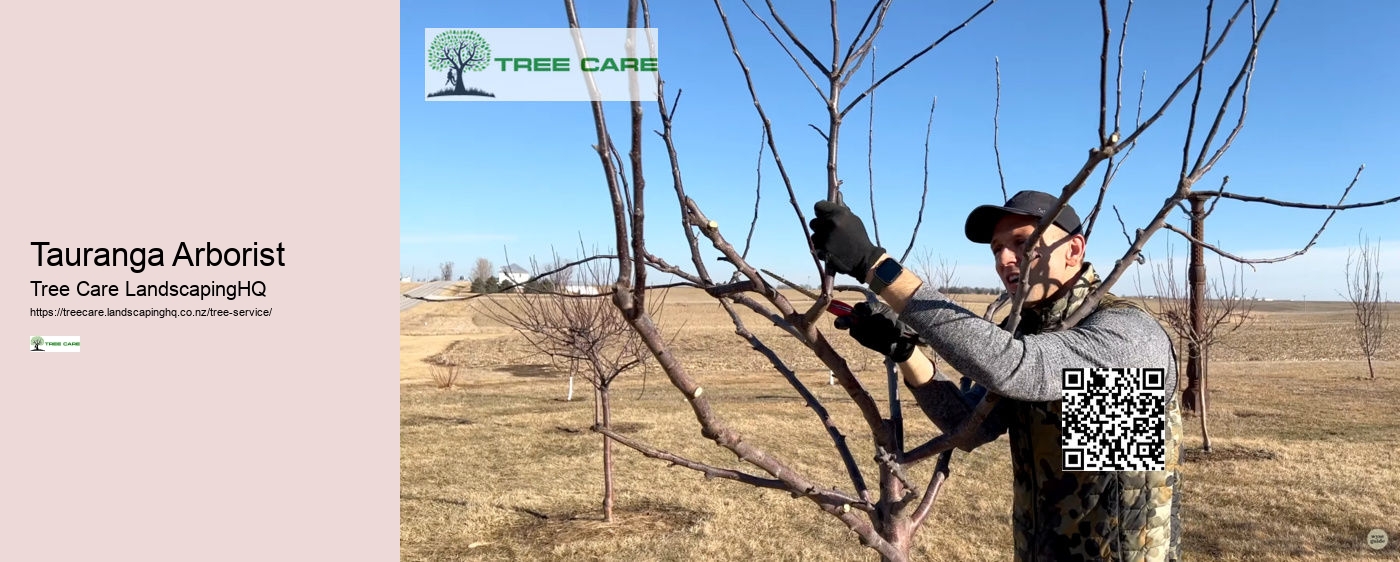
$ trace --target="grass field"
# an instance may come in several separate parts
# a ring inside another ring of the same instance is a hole
[[[565,401],[566,379],[523,346],[518,336],[481,313],[479,300],[421,304],[401,315],[401,549],[403,560],[593,560],[878,560],[852,533],[809,501],[728,481],[708,480],[616,444],[617,521],[601,522],[601,437],[589,431],[594,409],[587,384],[578,380],[574,401]],[[1213,353],[1210,425],[1214,452],[1202,454],[1199,419],[1189,418],[1183,481],[1184,551],[1188,560],[1400,560],[1400,354],[1394,338],[1377,363],[1377,380],[1366,380],[1366,367],[1350,337],[1349,311],[1344,303],[1259,302],[1258,320]],[[661,322],[679,359],[702,384],[718,413],[749,440],[820,482],[851,489],[820,422],[763,358],[740,341],[719,305],[696,290],[670,292]],[[1010,515],[1011,477],[1005,437],[974,452],[955,454],[950,477],[912,551],[919,560],[1008,560],[1011,555]],[[749,468],[700,435],[693,413],[658,368],[621,377],[614,390],[614,427],[662,448],[721,466]],[[869,461],[870,439],[852,402],[840,388],[827,386],[827,370],[804,348],[755,316],[746,323],[795,368],[849,437],[858,460]],[[883,402],[884,380],[880,358],[833,330],[826,330],[871,392]],[[424,358],[449,349],[468,362],[463,385],[445,390],[434,387]],[[905,401],[908,441],[914,444],[937,434],[910,399]],[[1392,542],[1380,552],[1363,546],[1371,528],[1386,529]],[[931,462],[915,468],[914,479],[927,483]],[[965,304],[979,313],[990,299],[973,297]]]

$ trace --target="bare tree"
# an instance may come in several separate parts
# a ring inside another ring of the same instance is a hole
[[[484,282],[493,276],[494,267],[491,261],[483,257],[479,257],[475,261],[470,280],[474,283]]]
[[[568,366],[570,377],[570,399],[575,374],[588,381],[595,391],[594,425],[608,431],[603,434],[603,519],[610,522],[613,518],[614,496],[611,423],[611,386],[618,376],[643,364],[650,356],[639,335],[624,320],[621,314],[604,295],[573,295],[543,290],[512,295],[501,295],[488,299],[483,309],[487,315],[512,328],[521,335],[532,349],[547,357],[555,367]],[[562,263],[562,268],[533,277],[575,278],[596,284],[612,277],[607,261],[593,261],[582,265]],[[647,313],[657,314],[664,299],[656,299]]]
[[[1200,366],[1198,384],[1194,386],[1203,436],[1203,451],[1211,452],[1211,443],[1207,419],[1207,399],[1209,356],[1212,348],[1252,321],[1255,300],[1252,293],[1247,295],[1243,275],[1243,264],[1237,264],[1230,277],[1214,279],[1207,288],[1202,309],[1203,322],[1199,326],[1192,321],[1192,302],[1188,287],[1179,283],[1175,273],[1176,264],[1169,248],[1166,261],[1154,264],[1151,276],[1157,298],[1145,300],[1148,310],[1169,328],[1176,337],[1178,362],[1184,359],[1197,361]],[[1178,365],[1178,373],[1185,373],[1184,365]],[[1138,294],[1144,294],[1139,281]]]
[[[1381,347],[1389,322],[1386,300],[1381,291],[1382,274],[1380,264],[1380,243],[1371,244],[1368,238],[1359,236],[1359,248],[1349,251],[1345,274],[1347,285],[1347,299],[1353,306],[1357,340],[1363,354],[1366,358],[1370,379],[1375,379],[1373,359]]]
[[[601,426],[594,429],[645,455],[718,478],[782,491],[809,501],[844,524],[885,560],[907,560],[915,532],[923,525],[948,474],[952,448],[968,443],[998,399],[990,394],[957,430],[914,447],[905,447],[894,369],[886,365],[890,402],[887,415],[819,328],[835,281],[813,252],[813,264],[822,279],[819,297],[808,310],[798,310],[728,239],[687,193],[672,130],[679,91],[669,105],[660,80],[657,95],[661,129],[657,132],[669,156],[670,172],[693,269],[673,264],[649,251],[646,243],[645,178],[642,167],[643,104],[630,104],[630,162],[625,162],[613,142],[602,102],[591,103],[597,136],[595,145],[611,201],[619,269],[611,288],[611,299],[631,328],[637,332],[674,387],[682,393],[699,422],[700,433],[760,472],[715,466],[677,455]],[[1192,193],[1191,186],[1209,172],[1241,130],[1258,47],[1278,7],[1274,1],[1260,21],[1253,0],[1243,0],[1218,33],[1211,30],[1213,2],[1208,8],[1200,58],[1150,116],[1127,131],[1120,130],[1122,55],[1131,3],[1124,17],[1118,50],[1116,91],[1110,88],[1110,20],[1107,0],[1100,0],[1103,38],[1098,64],[1100,97],[1097,141],[1061,193],[1059,205],[1047,213],[1024,247],[1037,248],[1039,238],[1100,165],[1107,163],[1098,201],[1089,217],[1097,217],[1114,174],[1138,141],[1195,80],[1190,122],[1183,148],[1183,169],[1162,209],[1130,240],[1131,246],[1101,285],[1065,324],[1074,325],[1091,311],[1137,257],[1150,237],[1166,225],[1167,214]],[[820,483],[764,450],[757,439],[734,430],[712,406],[699,380],[677,359],[647,308],[649,269],[669,273],[705,290],[727,311],[743,344],[760,353],[805,401],[829,435],[850,480],[848,488]],[[831,4],[830,59],[814,51],[785,23],[770,1],[766,16],[744,4],[803,73],[826,113],[826,128],[812,126],[826,143],[826,200],[841,201],[841,180],[838,167],[840,129],[846,115],[882,84],[968,25],[995,2],[989,2],[854,95],[844,95],[884,26],[889,0],[876,0],[855,37],[844,43],[838,33],[836,1]],[[829,369],[860,412],[878,465],[878,481],[871,487],[857,464],[848,436],[776,351],[746,327],[735,305],[751,310],[801,343]],[[1194,165],[1189,165],[1204,70],[1248,8],[1249,34],[1236,76],[1224,93]],[[765,133],[764,138],[810,252],[810,234],[803,209],[778,150],[778,142],[721,4],[715,0],[715,7]],[[702,239],[737,270],[734,277],[716,283],[699,251]],[[1386,203],[1319,205],[1285,202],[1228,193],[1220,190],[1210,197],[1260,201],[1279,205],[1338,210]],[[626,28],[652,27],[645,1],[629,0]],[[927,486],[921,490],[909,473],[919,462],[935,456],[940,457]],[[1024,302],[1028,275],[1011,303],[1010,330],[1015,331]],[[1232,104],[1238,102],[1238,120],[1219,143],[1216,138]],[[573,0],[564,0],[571,28],[580,27]],[[588,54],[578,35],[574,43],[580,58]],[[584,79],[596,94],[591,76]]]
[[[464,370],[465,366],[453,357],[440,362],[430,362],[429,367],[430,373],[436,386],[441,389],[449,389],[456,384]]]
[[[440,263],[439,268],[440,274],[438,280],[441,281],[450,281],[453,279],[454,263],[450,261]]]
[[[954,261],[950,262],[947,258],[941,255],[936,255],[931,248],[924,247],[916,254],[911,267],[925,282],[940,290],[946,290],[956,285],[957,279],[956,274],[958,264]]]

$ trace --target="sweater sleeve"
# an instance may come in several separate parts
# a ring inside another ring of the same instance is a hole
[[[985,388],[978,386],[964,393],[959,386],[940,371],[936,371],[934,379],[918,387],[908,387],[923,412],[943,433],[951,433],[957,430],[959,424],[972,413],[986,392]],[[1008,428],[995,410],[981,424],[972,442],[960,448],[969,452],[979,446],[996,440]]]
[[[1062,370],[1076,367],[1109,368],[1164,368],[1167,372],[1167,396],[1173,396],[1176,389],[1176,372],[1171,342],[1165,331],[1149,314],[1134,308],[1101,309],[1092,313],[1076,326],[1066,330],[1017,337],[955,303],[939,291],[924,285],[914,295],[900,316],[901,321],[915,330],[939,355],[959,372],[996,394],[1018,400],[1039,402],[1062,400]]]

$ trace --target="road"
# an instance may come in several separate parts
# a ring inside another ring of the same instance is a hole
[[[406,295],[417,297],[424,297],[435,293],[453,283],[450,281],[438,281],[421,285],[407,292]],[[400,312],[410,309],[423,301],[401,295],[400,300]]]

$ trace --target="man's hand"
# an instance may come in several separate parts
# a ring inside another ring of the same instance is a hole
[[[856,304],[851,315],[836,318],[835,327],[842,330],[849,330],[852,336],[864,346],[887,356],[899,363],[907,361],[913,354],[918,341],[918,336],[914,331],[898,321],[897,316],[886,304],[863,302]]]
[[[809,224],[813,231],[812,242],[817,252],[817,257],[824,260],[834,271],[855,277],[861,283],[866,282],[867,274],[885,252],[883,248],[876,246],[870,241],[862,221],[844,205],[827,200],[816,202],[815,209],[816,214]]]

